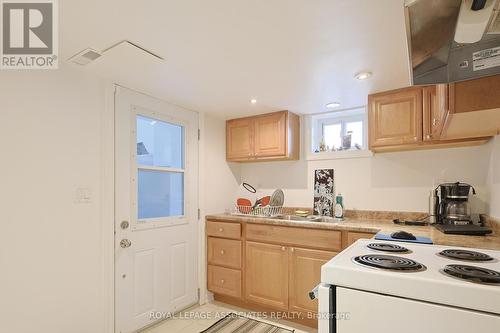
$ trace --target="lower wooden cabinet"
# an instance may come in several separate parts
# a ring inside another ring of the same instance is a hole
[[[308,295],[311,290],[318,285],[321,279],[321,267],[338,253],[325,251],[299,248],[290,248],[289,253],[289,311],[294,311],[306,313],[309,312],[317,312],[318,304],[317,300],[312,301]]]
[[[347,232],[347,236],[346,247],[349,246],[355,242],[359,239],[368,239],[373,238],[374,234],[373,233],[355,232],[349,232],[351,231]]]
[[[288,265],[289,265],[287,248],[283,246],[263,243],[246,242],[246,260],[245,275],[246,279],[245,294],[246,300],[250,301],[280,310],[288,310],[288,276],[289,272]]]
[[[211,237],[208,237],[208,244],[207,255],[209,264],[218,265],[230,268],[241,269],[241,241],[237,240],[224,239]]]
[[[277,309],[307,313],[308,312],[317,312],[317,303],[309,298],[309,292],[320,282],[321,274],[321,266],[335,256],[336,252],[300,248],[253,242],[247,242],[246,249],[246,299],[259,304]]]
[[[215,294],[215,299],[257,311],[281,311],[292,316],[292,320],[314,327],[318,324],[314,317],[317,312],[318,303],[309,298],[309,292],[321,281],[321,266],[334,257],[338,252],[358,239],[374,237],[371,233],[269,225],[263,224],[207,221],[208,289]],[[299,318],[295,317],[299,313]]]
[[[237,298],[241,298],[241,271],[212,265],[208,265],[207,279],[208,289],[209,290],[215,293],[229,296]]]

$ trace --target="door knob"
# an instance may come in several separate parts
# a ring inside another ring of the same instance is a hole
[[[120,246],[123,248],[127,248],[131,246],[131,244],[132,244],[130,240],[126,239],[122,239],[120,242]]]

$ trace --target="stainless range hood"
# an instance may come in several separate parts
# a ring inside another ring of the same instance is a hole
[[[500,0],[405,0],[407,34],[413,85],[420,85],[446,83],[466,80],[493,75],[500,74],[500,19],[499,10]]]

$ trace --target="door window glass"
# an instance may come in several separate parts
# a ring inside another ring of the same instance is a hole
[[[152,166],[174,168],[183,168],[183,127],[178,125],[142,116],[137,116],[137,165]]]
[[[148,117],[136,115],[136,150],[137,192],[137,216],[139,222],[144,222],[148,219],[154,219],[184,215],[184,163],[184,127],[179,125]]]

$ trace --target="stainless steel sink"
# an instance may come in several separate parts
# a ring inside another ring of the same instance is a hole
[[[318,217],[313,221],[316,222],[324,222],[333,223],[337,223],[340,221],[337,219],[332,217],[324,216],[320,216],[322,217]]]
[[[270,217],[273,219],[285,220],[296,221],[315,221],[315,218],[317,217],[312,216],[304,217],[292,215],[279,215],[281,216]]]
[[[270,217],[273,219],[286,220],[291,221],[322,222],[338,222],[337,220],[331,217],[317,216],[309,215],[311,216],[303,217],[292,215],[279,215],[281,216]]]

